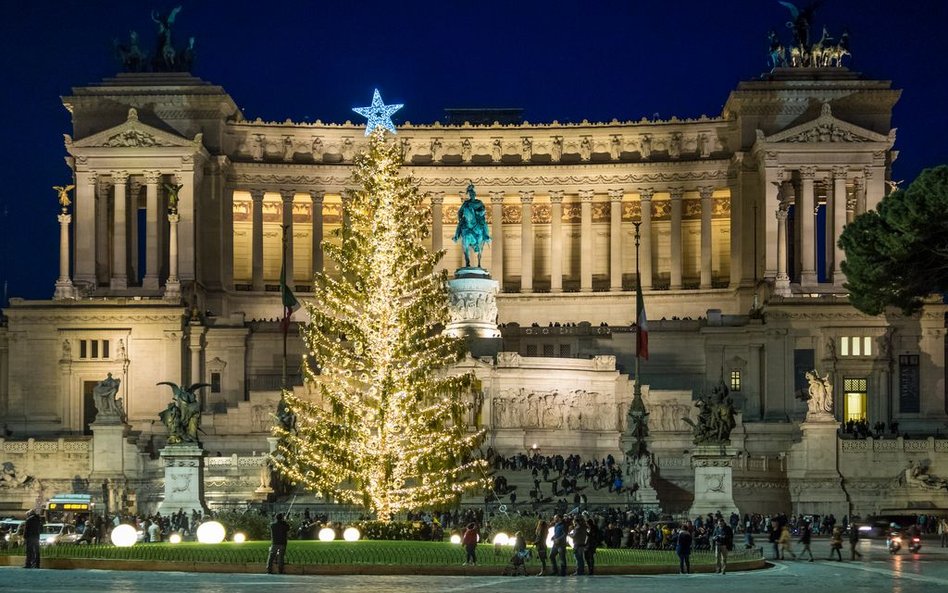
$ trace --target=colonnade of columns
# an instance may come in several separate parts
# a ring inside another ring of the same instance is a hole
[[[520,292],[532,292],[534,288],[534,262],[536,258],[535,232],[533,219],[535,191],[519,191],[521,240],[520,251]],[[594,238],[593,215],[594,190],[579,190],[577,195],[580,207],[579,288],[581,292],[593,291]],[[624,189],[609,189],[609,284],[609,291],[622,291],[622,261],[623,249],[633,249],[623,241],[622,209],[625,193]],[[551,189],[548,193],[550,205],[550,292],[563,291],[564,262],[563,255],[563,211],[564,191]],[[670,289],[682,289],[682,232],[684,187],[664,189],[671,194]],[[713,204],[713,186],[704,186],[697,189],[701,197],[700,288],[712,288],[712,242],[711,227]],[[652,288],[654,274],[652,252],[653,235],[652,226],[652,198],[656,192],[652,187],[637,190],[642,204],[640,257],[643,288]],[[491,236],[491,275],[496,279],[505,278],[504,261],[503,212],[505,192],[492,190],[490,197],[492,221]],[[436,237],[440,237],[440,228],[433,228]]]
[[[837,243],[845,225],[857,215],[876,205],[884,193],[884,187],[880,182],[871,187],[866,180],[877,178],[881,183],[882,175],[869,167],[854,172],[845,166],[833,166],[821,168],[814,166],[801,166],[795,169],[770,167],[765,170],[766,201],[774,215],[766,217],[767,244],[764,276],[775,278],[776,293],[786,296],[790,294],[790,278],[796,275],[801,286],[812,286],[818,283],[818,258],[823,258],[826,280],[840,287],[846,280],[839,266],[845,255]],[[818,253],[817,230],[816,226],[818,202],[816,183],[822,183],[825,193],[824,253]],[[792,237],[789,228],[789,209],[792,205],[794,210],[794,231]],[[794,271],[788,268],[791,253],[796,264]]]
[[[505,271],[504,207],[507,196],[504,191],[491,191],[488,198],[491,215],[491,232],[490,259],[482,262],[495,279],[519,275],[519,292],[535,291],[536,227],[534,216],[536,192],[532,190],[519,191],[520,221],[520,270]],[[609,291],[621,291],[623,287],[623,252],[632,249],[631,241],[623,239],[622,213],[626,190],[616,188],[607,190],[609,198],[608,287]],[[579,290],[584,293],[593,291],[594,240],[593,205],[596,194],[595,190],[581,190],[576,194],[580,212],[579,237]],[[293,235],[292,205],[295,195],[308,194],[312,202],[312,275],[323,270],[323,259],[320,245],[324,235],[323,206],[325,191],[281,189],[282,209],[282,222],[289,236]],[[264,194],[276,191],[262,188],[251,188],[250,236],[251,289],[258,292],[265,289],[264,264]],[[549,251],[551,292],[562,292],[564,277],[564,245],[563,206],[565,191],[552,190],[547,193],[550,206],[550,234]],[[682,233],[684,187],[661,189],[671,195],[670,289],[681,289],[683,264]],[[700,233],[700,288],[712,288],[712,236],[713,186],[703,186],[696,189],[700,196],[701,210]],[[653,248],[652,199],[656,190],[652,188],[637,189],[642,204],[640,260],[643,287],[652,289],[655,269],[652,253]],[[444,209],[445,205],[445,191],[433,191],[428,194],[431,214],[431,250],[438,251],[445,247]],[[294,274],[292,244],[289,240],[286,262],[288,279]],[[232,199],[233,189],[228,192]]]
[[[143,289],[158,290],[165,254],[168,258],[167,276],[172,285],[172,295],[176,297],[180,279],[194,279],[194,240],[193,217],[194,175],[191,171],[164,172],[155,170],[126,171],[81,171],[76,174],[76,190],[75,209],[68,222],[75,221],[74,277],[77,283],[89,286],[107,285],[112,291],[122,291],[140,282]],[[141,231],[145,233],[144,269],[139,270],[139,198],[142,184],[145,188],[145,224]],[[161,199],[164,183],[179,186],[176,205]],[[67,254],[65,269],[59,276],[68,278],[68,237],[61,239],[61,256]]]
[[[311,278],[316,273],[322,271],[324,263],[322,245],[324,236],[323,223],[323,206],[326,192],[319,190],[298,191],[290,188],[282,188],[278,190],[281,197],[282,207],[281,223],[288,237],[285,264],[285,272],[288,284],[292,285],[295,272],[294,257],[294,234],[293,203],[297,194],[306,194],[310,197],[312,218],[311,247],[312,252],[311,267],[308,274]],[[251,197],[251,288],[255,291],[263,291],[265,287],[264,266],[264,237],[263,208],[264,196],[267,190],[260,188],[250,188],[249,192]],[[232,209],[234,188],[229,188],[227,192],[229,205]]]

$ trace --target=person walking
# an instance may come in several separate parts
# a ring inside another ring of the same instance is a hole
[[[27,513],[24,525],[24,534],[26,558],[25,564],[25,568],[40,568],[40,537],[44,521],[41,515],[31,508]]]
[[[537,576],[542,576],[546,575],[547,565],[548,548],[547,543],[547,536],[549,528],[548,524],[545,520],[541,519],[538,522],[535,533],[535,547],[538,559],[541,561],[541,569]]]
[[[552,565],[553,575],[566,576],[566,568],[567,526],[564,519],[558,515],[554,515],[554,523],[553,544],[550,553],[550,558]]]
[[[857,549],[860,538],[859,527],[857,524],[853,523],[850,527],[849,538],[849,542],[851,554],[851,560],[855,561],[857,557],[862,560],[862,555]]]
[[[940,541],[941,548],[948,547],[948,517],[942,517],[939,521],[938,526],[939,532],[941,536]]]
[[[602,530],[599,526],[595,517],[591,518],[587,516],[587,543],[585,552],[586,570],[588,575],[593,576],[595,569],[595,555],[598,548],[603,541],[603,535]]]
[[[833,558],[834,551],[837,557],[837,561],[841,561],[841,550],[843,543],[842,532],[840,527],[835,527],[832,532],[831,539],[831,547],[829,560]]]
[[[733,545],[733,531],[723,518],[718,519],[717,526],[714,530],[712,538],[715,545],[716,573],[726,574],[728,552],[730,551]]]
[[[467,526],[462,535],[462,545],[464,546],[466,553],[466,558],[463,565],[467,565],[476,566],[476,547],[479,540],[479,530],[475,522],[470,522]]]
[[[283,513],[277,513],[275,520],[271,525],[271,544],[267,560],[267,574],[272,574],[275,563],[279,573],[283,575],[285,564],[285,556],[290,526],[286,521]]]
[[[796,561],[796,554],[793,552],[791,543],[792,539],[789,526],[785,525],[783,527],[778,541],[780,550],[780,558],[785,559],[787,553]]]
[[[584,516],[577,516],[574,522],[574,526],[570,534],[573,539],[573,550],[576,561],[576,572],[572,574],[575,576],[581,576],[585,574],[585,554],[588,538],[588,530]]]
[[[690,574],[690,557],[693,541],[693,537],[687,525],[679,531],[676,540],[675,551],[679,558],[680,564],[679,574]]]
[[[803,547],[800,555],[801,559],[805,554],[809,555],[809,562],[813,562],[814,559],[811,548],[812,532],[811,526],[809,521],[805,521],[801,531],[799,542]]]

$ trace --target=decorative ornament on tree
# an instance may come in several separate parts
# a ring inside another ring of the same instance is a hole
[[[375,88],[371,105],[366,107],[353,108],[353,111],[367,118],[365,134],[368,137],[376,128],[381,127],[395,134],[397,130],[391,120],[391,116],[397,111],[403,107],[403,104],[397,104],[385,105],[382,101],[379,91]]]

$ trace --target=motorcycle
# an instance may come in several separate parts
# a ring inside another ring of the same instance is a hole
[[[893,555],[898,553],[901,549],[902,545],[902,538],[900,534],[896,533],[891,533],[887,539],[887,548],[889,553]]]
[[[921,548],[921,540],[919,536],[912,536],[908,545],[908,548],[911,553],[918,553]]]

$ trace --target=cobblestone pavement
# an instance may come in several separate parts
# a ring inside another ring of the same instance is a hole
[[[726,574],[638,576],[552,577],[513,577],[313,576],[102,571],[98,570],[29,570],[18,568],[0,568],[0,591],[7,593],[76,592],[117,593],[121,592],[176,593],[280,593],[324,591],[331,589],[333,593],[365,593],[368,588],[374,593],[423,591],[434,592],[567,591],[606,593],[626,593],[631,590],[673,590],[688,593],[706,593],[709,589],[740,593],[779,592],[800,593],[802,587],[819,588],[820,593],[876,593],[883,590],[898,593],[929,593],[948,590],[948,550],[938,548],[937,542],[928,542],[920,555],[902,554],[893,558],[885,553],[882,542],[863,542],[864,561],[825,561],[828,543],[819,540],[812,546],[819,559],[815,562],[779,561],[767,570]]]

